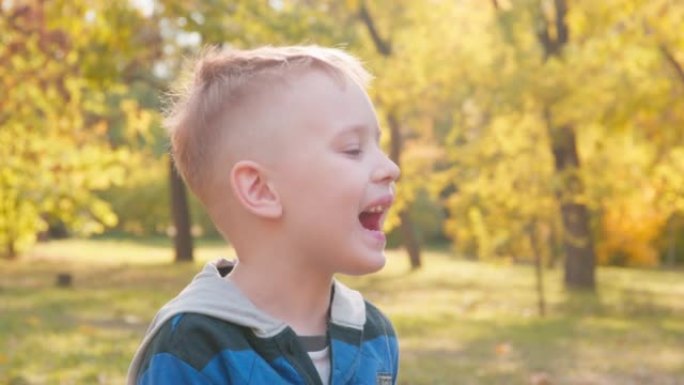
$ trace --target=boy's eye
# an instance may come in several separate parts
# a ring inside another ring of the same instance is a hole
[[[346,154],[352,156],[359,156],[362,152],[363,151],[359,148],[351,148],[353,149],[348,149],[343,152]]]

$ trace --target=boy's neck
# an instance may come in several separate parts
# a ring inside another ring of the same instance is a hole
[[[279,257],[276,261],[271,258],[246,258],[238,263],[230,274],[229,279],[259,308],[268,314],[285,322],[299,335],[322,335],[326,334],[331,294],[332,276],[311,271],[291,263],[291,259]]]

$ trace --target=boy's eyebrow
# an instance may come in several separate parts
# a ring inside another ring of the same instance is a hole
[[[373,135],[375,139],[378,143],[380,142],[381,132],[378,126],[374,125],[371,129],[367,124],[353,124],[344,128],[339,134],[340,135],[350,132],[356,132],[360,133],[365,132]]]

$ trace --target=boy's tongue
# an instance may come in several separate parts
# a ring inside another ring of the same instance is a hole
[[[379,223],[382,213],[362,212],[359,216],[359,220],[364,228],[370,230],[379,231]]]

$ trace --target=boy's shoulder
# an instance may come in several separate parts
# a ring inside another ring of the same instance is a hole
[[[142,363],[142,368],[146,367],[155,355],[164,354],[172,355],[198,370],[205,367],[208,362],[215,358],[218,353],[229,351],[240,351],[249,348],[248,334],[238,325],[198,313],[180,313],[166,321],[151,340]]]
[[[216,342],[216,344],[225,348],[236,349],[244,348],[246,343],[245,338],[245,333],[239,325],[206,315],[198,313],[179,313],[171,318],[162,326],[157,335],[159,340],[173,346],[191,346],[195,341],[204,340],[211,340]]]
[[[378,307],[365,298],[366,316],[366,321],[364,327],[364,334],[368,336],[374,336],[382,335],[395,336],[396,334],[394,328],[390,320]]]

